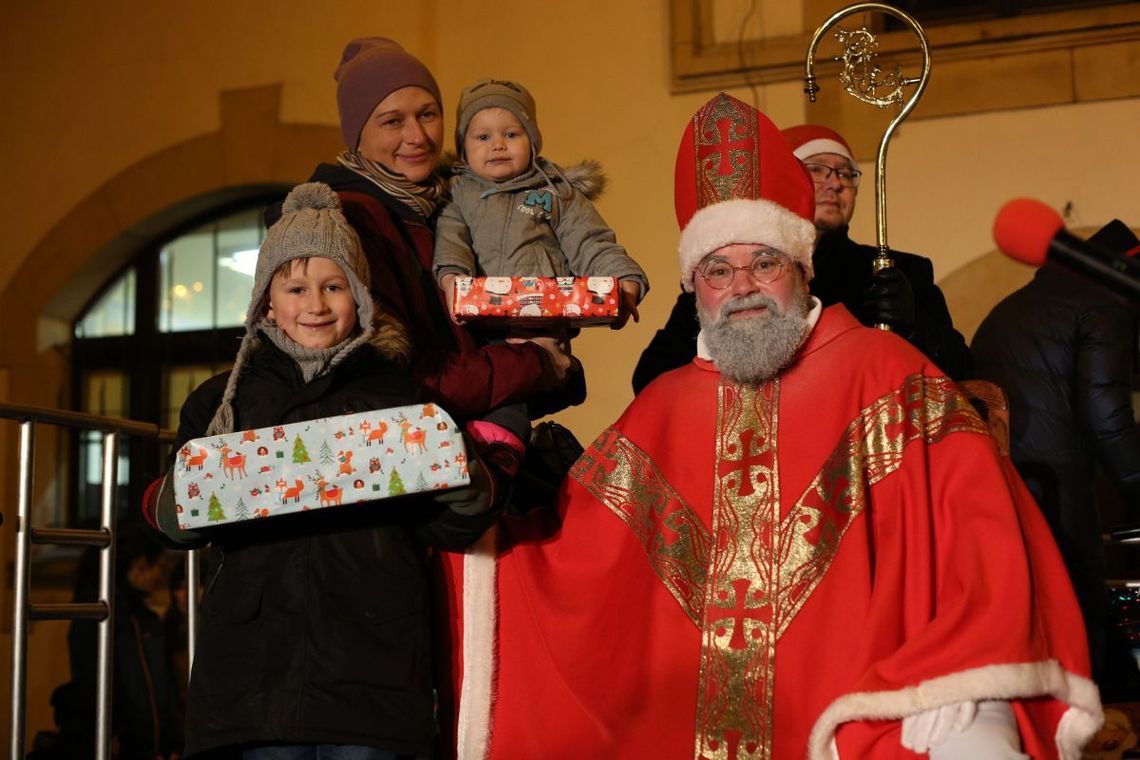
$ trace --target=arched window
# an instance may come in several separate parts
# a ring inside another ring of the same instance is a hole
[[[266,231],[262,219],[265,206],[278,195],[247,200],[238,207],[231,206],[195,220],[146,247],[109,281],[75,320],[72,347],[72,396],[79,411],[155,423],[161,427],[176,428],[183,400],[199,383],[231,366],[243,329],[258,249]],[[87,433],[79,442],[72,458],[72,483],[77,484],[71,521],[82,521],[99,515],[101,437]],[[164,461],[153,445],[131,447],[131,441],[123,440],[119,468],[121,510],[137,502],[145,485],[162,471]]]

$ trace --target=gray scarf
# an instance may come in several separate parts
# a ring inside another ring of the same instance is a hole
[[[335,346],[322,349],[305,347],[297,343],[287,336],[285,332],[272,321],[263,320],[258,326],[262,333],[279,349],[296,362],[306,383],[328,372],[339,363],[354,349],[359,345],[359,333],[346,338]]]
[[[370,340],[374,332],[371,326],[363,331],[359,331],[335,346],[324,349],[312,349],[301,346],[288,337],[274,322],[268,319],[262,319],[257,323],[253,333],[248,332],[244,338],[220,404],[207,428],[206,435],[210,436],[233,432],[235,423],[232,400],[236,394],[238,382],[249,358],[259,348],[260,340],[256,333],[258,331],[283,352],[296,361],[306,383],[329,372],[362,344]]]

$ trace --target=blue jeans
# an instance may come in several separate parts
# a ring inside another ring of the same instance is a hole
[[[406,760],[410,760],[410,756],[398,755],[392,752],[365,746],[326,744],[317,745],[311,744],[302,745],[273,745],[244,750],[242,754],[242,760]]]

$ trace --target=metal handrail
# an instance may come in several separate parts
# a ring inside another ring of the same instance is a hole
[[[96,695],[96,760],[110,759],[110,745],[115,542],[114,537],[114,515],[117,492],[118,443],[120,434],[160,440],[173,440],[173,433],[152,424],[69,411],[1,403],[0,418],[19,422],[19,461],[14,602],[10,748],[10,760],[23,760],[25,738],[28,620],[98,620],[98,639]],[[34,433],[39,423],[103,433],[103,448],[100,528],[93,530],[33,527],[31,521],[34,463]],[[94,546],[101,549],[99,567],[99,600],[94,603],[29,604],[30,578],[30,546],[34,544]],[[197,558],[193,556],[187,560],[194,574],[188,574],[190,638],[193,642],[196,622]]]
[[[29,619],[34,620],[91,620],[100,621],[108,617],[108,605],[100,601],[92,603],[56,603],[32,605],[29,608]]]
[[[36,528],[31,527],[31,541],[36,544],[45,544],[61,546],[94,546],[103,548],[110,543],[111,537],[109,533],[101,529]]]
[[[159,439],[168,436],[173,439],[174,432],[165,430],[153,424],[74,411],[42,408],[8,403],[0,403],[0,418],[16,421],[36,421],[64,427],[126,434],[138,437]]]

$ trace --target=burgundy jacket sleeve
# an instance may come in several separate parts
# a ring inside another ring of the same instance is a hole
[[[376,199],[363,192],[343,191],[339,193],[346,217],[359,234],[371,271],[371,288],[377,305],[405,325],[412,340],[412,374],[429,389],[439,403],[451,413],[463,417],[479,416],[504,404],[523,402],[537,395],[543,371],[543,349],[532,344],[478,345],[467,329],[453,323],[447,315],[443,295],[432,278],[433,235],[426,226],[398,219]]]

